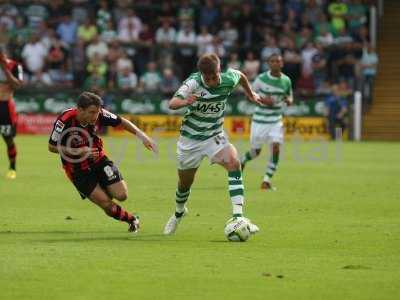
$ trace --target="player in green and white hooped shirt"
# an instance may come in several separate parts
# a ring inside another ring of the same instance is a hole
[[[265,105],[257,106],[253,115],[251,129],[251,135],[250,140],[251,144],[251,148],[243,157],[241,161],[243,171],[247,162],[257,157],[260,153],[263,144],[268,143],[271,145],[271,155],[263,181],[261,185],[261,189],[273,189],[271,185],[271,179],[276,171],[279,159],[280,146],[283,142],[283,128],[282,117],[284,106],[293,104],[292,87],[290,78],[281,72],[283,65],[282,57],[278,54],[272,54],[267,60],[270,70],[259,75],[255,80],[253,84],[253,89],[263,97],[262,101]]]
[[[186,204],[196,172],[203,158],[207,156],[211,162],[222,166],[228,171],[229,192],[233,210],[233,217],[243,217],[244,189],[242,180],[241,167],[237,152],[234,146],[230,144],[223,130],[223,119],[227,99],[239,83],[243,88],[250,101],[259,103],[260,96],[252,91],[251,87],[245,75],[239,71],[230,69],[222,73],[220,69],[220,60],[216,54],[206,54],[199,58],[197,65],[199,72],[192,74],[181,86],[169,102],[170,109],[178,109],[187,106],[187,111],[183,119],[177,146],[178,174],[179,178],[175,199],[176,205],[175,212],[170,218],[164,228],[164,234],[170,234],[174,233],[180,221],[187,211]],[[253,234],[260,229],[250,222],[250,230]]]

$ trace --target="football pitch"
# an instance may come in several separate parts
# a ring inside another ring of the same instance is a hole
[[[228,196],[226,172],[220,167],[210,166],[206,159],[200,168],[188,203],[189,213],[173,236],[162,236],[163,226],[173,212],[176,183],[175,154],[175,139],[160,139],[160,156],[155,157],[136,143],[123,138],[105,138],[106,148],[111,159],[118,163],[129,189],[129,199],[121,205],[140,215],[142,230],[136,235],[127,232],[127,224],[114,221],[92,204],[82,200],[62,172],[58,156],[47,152],[47,136],[18,136],[17,141],[19,154],[17,180],[7,182],[3,176],[7,167],[5,144],[0,142],[0,255],[0,299],[258,299],[400,299],[400,143],[287,143],[274,182],[277,192],[262,192],[259,188],[267,159],[265,151],[259,159],[248,164],[244,174],[246,205],[245,214],[262,230],[244,243],[229,243],[223,235],[224,224],[231,216],[231,204]],[[233,141],[243,153],[247,146],[247,141]]]

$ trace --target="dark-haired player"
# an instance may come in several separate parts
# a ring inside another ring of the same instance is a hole
[[[102,100],[98,95],[88,92],[84,92],[78,97],[77,107],[66,110],[56,119],[49,141],[49,151],[60,154],[64,170],[80,194],[83,199],[87,197],[94,203],[104,210],[107,215],[115,219],[129,223],[129,231],[136,232],[139,227],[139,221],[134,215],[129,213],[111,199],[122,201],[127,200],[127,186],[118,169],[108,158],[104,153],[102,139],[96,135],[100,126],[120,126],[127,131],[137,136],[149,150],[156,151],[156,145],[149,137],[129,121],[114,114],[102,108]]]
[[[0,52],[0,133],[6,143],[9,162],[9,169],[6,174],[6,178],[11,179],[16,179],[16,161],[17,151],[14,139],[16,132],[16,125],[17,117],[15,108],[15,104],[13,100],[14,91],[22,85],[23,73],[21,65],[9,58],[2,52]]]
[[[283,65],[283,61],[281,55],[277,54],[272,54],[267,60],[270,70],[259,75],[255,80],[253,84],[253,89],[263,97],[263,105],[258,105],[253,115],[251,127],[251,136],[250,138],[251,148],[244,156],[241,161],[242,169],[245,167],[246,163],[260,155],[263,144],[271,144],[271,156],[261,185],[261,189],[268,190],[275,190],[271,185],[271,180],[277,169],[280,152],[280,146],[283,142],[283,110],[286,105],[291,105],[293,102],[292,86],[290,78],[281,72]]]
[[[249,100],[259,104],[260,97],[253,92],[245,75],[237,70],[229,69],[225,72],[221,72],[220,65],[220,60],[216,54],[206,54],[199,58],[197,65],[199,72],[193,73],[178,90],[169,102],[170,109],[178,109],[187,106],[187,111],[183,119],[177,146],[178,174],[179,178],[175,199],[176,205],[175,212],[165,225],[164,234],[168,235],[174,233],[187,210],[186,203],[190,194],[190,189],[195,177],[196,172],[204,157],[208,157],[211,163],[219,164],[226,169],[228,178],[228,189],[233,211],[233,217],[239,218],[243,217],[244,191],[240,163],[236,149],[229,141],[223,130],[224,113],[227,99],[236,87],[240,84]],[[253,234],[260,229],[250,222],[250,230]]]

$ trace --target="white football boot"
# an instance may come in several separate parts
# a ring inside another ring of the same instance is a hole
[[[248,223],[248,227],[251,234],[254,234],[260,231],[259,227],[251,222],[248,218],[243,217],[243,219],[245,219]]]
[[[184,206],[184,211],[182,216],[179,218],[176,217],[175,214],[172,215],[166,224],[164,228],[164,232],[162,232],[166,235],[170,235],[173,234],[176,230],[182,218],[188,213],[188,209],[185,207]]]

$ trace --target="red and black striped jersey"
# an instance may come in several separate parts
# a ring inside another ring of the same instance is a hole
[[[97,134],[100,127],[107,126],[117,126],[121,124],[121,118],[118,116],[102,108],[95,125],[82,126],[76,118],[78,113],[77,108],[72,108],[67,110],[66,110],[56,119],[49,141],[50,144],[58,147],[64,169],[69,177],[72,178],[73,174],[79,172],[85,172],[91,168],[105,157],[105,153],[103,147],[103,143],[101,139]],[[62,150],[62,147],[77,148],[86,147],[97,148],[99,152],[99,156],[96,160],[89,157],[74,156],[67,154]]]
[[[7,62],[6,67],[14,76],[16,78],[21,81],[23,80],[23,70],[22,65],[17,62],[17,61],[7,58]],[[2,68],[0,66],[0,83],[6,83],[7,79]]]

